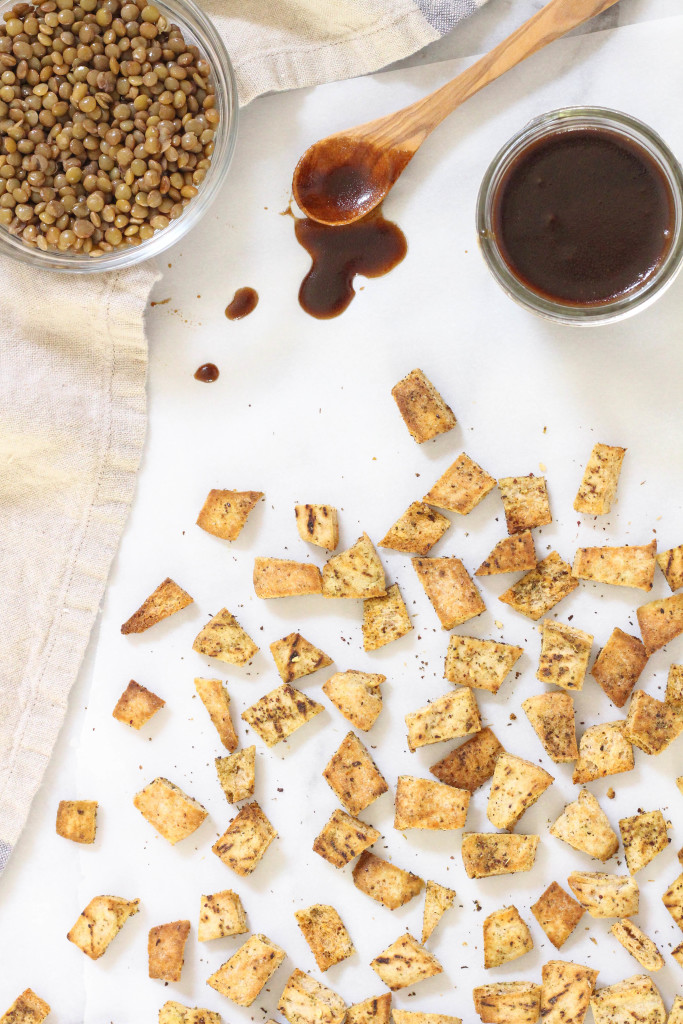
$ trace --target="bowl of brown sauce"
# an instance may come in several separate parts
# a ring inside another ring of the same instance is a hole
[[[477,224],[480,247],[490,271],[505,291],[523,307],[554,321],[581,325],[602,324],[629,316],[651,304],[672,283],[683,263],[683,170],[667,145],[649,126],[625,113],[598,107],[576,107],[552,111],[533,120],[498,152],[484,176],[477,203]]]

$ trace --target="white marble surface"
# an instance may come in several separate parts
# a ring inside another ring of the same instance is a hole
[[[266,653],[259,656],[252,676],[208,664],[189,649],[196,630],[222,603],[233,608],[266,648],[269,641],[297,627],[334,656],[337,668],[366,668],[387,673],[386,708],[370,740],[393,791],[398,772],[424,774],[446,745],[412,756],[406,752],[401,716],[447,689],[440,672],[446,642],[405,558],[384,552],[386,571],[402,585],[416,628],[406,639],[372,657],[362,654],[358,609],[297,601],[264,605],[254,598],[249,581],[254,553],[320,559],[296,540],[290,508],[298,500],[329,500],[342,508],[342,543],[352,542],[363,527],[376,539],[464,448],[495,475],[547,470],[556,522],[539,536],[539,551],[553,543],[568,558],[577,543],[645,542],[655,529],[662,548],[680,543],[682,438],[680,412],[682,282],[644,315],[611,327],[579,333],[545,324],[513,306],[490,279],[476,251],[472,206],[483,170],[500,143],[535,113],[570,101],[620,105],[654,124],[683,155],[683,129],[677,99],[683,93],[683,18],[565,41],[474,100],[435,136],[399,184],[386,207],[408,233],[407,261],[385,279],[368,281],[345,316],[326,324],[313,321],[299,310],[295,294],[308,260],[293,242],[291,220],[283,216],[292,165],[306,144],[329,130],[411,101],[463,66],[432,64],[258,101],[244,113],[236,163],[223,195],[200,229],[172,254],[154,297],[173,301],[150,310],[150,429],[136,501],[67,721],[26,830],[0,885],[0,1005],[30,984],[54,1005],[51,1024],[143,1024],[167,997],[219,1009],[231,1024],[271,1017],[288,971],[297,965],[319,977],[291,913],[311,901],[338,904],[359,952],[324,978],[350,1002],[383,990],[366,963],[407,927],[420,931],[420,899],[391,915],[308,851],[313,837],[336,804],[318,772],[347,729],[333,708],[271,756],[259,745],[258,797],[282,835],[252,879],[239,880],[210,853],[210,844],[231,818],[213,775],[214,737],[191,695],[194,674],[225,676],[239,711],[278,683]],[[363,814],[388,836],[378,847],[399,864],[456,887],[459,898],[431,944],[446,974],[396,997],[397,1006],[474,1017],[469,989],[482,981],[480,927],[484,914],[513,899],[528,920],[528,906],[552,878],[600,866],[546,839],[531,875],[471,884],[460,866],[458,837],[401,836],[393,830],[390,795]],[[232,886],[242,893],[252,929],[264,931],[288,950],[288,961],[250,1011],[240,1010],[207,989],[203,981],[240,943],[235,939],[197,947],[194,930],[199,893]],[[592,786],[613,822],[639,807],[661,806],[674,825],[671,846],[643,876],[642,924],[667,953],[682,937],[661,907],[660,894],[678,872],[682,799],[671,778],[680,771],[680,743],[657,760],[638,759],[638,772]],[[482,585],[490,609],[471,629],[477,636],[502,636],[527,647],[522,678],[496,699],[481,695],[482,712],[514,753],[543,754],[519,711],[519,701],[540,688],[533,675],[539,640],[532,626],[495,601],[501,580]],[[173,850],[153,834],[131,806],[132,793],[156,774],[168,775],[205,803],[212,816],[195,838]],[[440,385],[459,417],[457,431],[422,450],[409,439],[388,395],[392,384],[417,363]],[[596,439],[629,447],[617,511],[606,524],[577,525],[570,505],[585,457]],[[86,902],[100,891],[143,898],[143,907],[101,962],[91,964],[63,937]],[[209,486],[262,488],[269,497],[232,550],[192,526]],[[604,641],[615,624],[632,632],[638,593],[583,587],[557,610]],[[149,926],[187,915],[193,926],[184,981],[169,988],[146,979],[146,939]],[[140,638],[121,638],[118,625],[163,576],[176,576],[198,599],[195,608]],[[602,985],[635,973],[638,966],[607,935],[608,922],[584,922],[560,955],[600,967]],[[454,525],[434,553],[459,554],[472,569],[501,534],[499,506],[493,494],[467,522]],[[134,735],[110,718],[111,707],[131,676],[150,686],[169,702],[148,731]],[[57,801],[77,797],[101,800],[100,831],[94,848],[77,848],[53,835]],[[575,792],[566,772],[543,761],[559,781],[524,820],[522,830],[545,829]],[[532,923],[536,949],[525,960],[496,972],[496,979],[534,978],[554,951]],[[222,311],[236,287],[250,284],[262,294],[257,312],[241,323],[228,324]],[[652,658],[642,685],[654,695],[662,691],[669,662],[683,660],[682,641]],[[592,681],[579,699],[578,723],[616,716]],[[681,971],[669,958],[657,979],[668,1003],[681,987]],[[207,358],[219,363],[222,377],[211,387],[194,382],[191,372]],[[468,828],[485,828],[486,789],[474,797]],[[313,677],[301,688],[319,700],[322,678]],[[604,798],[610,781],[618,794],[613,802]],[[654,594],[667,593],[660,576]]]

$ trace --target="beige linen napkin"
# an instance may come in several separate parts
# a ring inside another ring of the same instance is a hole
[[[145,388],[147,361],[143,314],[158,271],[150,264],[119,273],[76,278],[27,268],[5,257],[0,258],[0,683],[0,873],[18,839],[65,715],[69,691],[81,663],[133,496],[145,432]],[[439,37],[485,0],[204,0],[204,7],[217,24],[233,60],[242,104],[267,91],[282,90],[365,74],[405,56]]]

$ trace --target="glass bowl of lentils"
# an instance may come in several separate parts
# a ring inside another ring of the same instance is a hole
[[[37,0],[0,6],[0,252],[38,267],[81,273],[119,269],[156,256],[175,243],[201,218],[221,187],[233,155],[237,127],[237,93],[231,62],[214,25],[191,0]]]

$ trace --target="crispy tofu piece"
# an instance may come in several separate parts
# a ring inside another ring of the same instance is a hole
[[[595,1024],[666,1024],[666,1011],[659,992],[650,978],[644,975],[635,975],[630,978],[608,987],[597,990],[592,997],[590,1002]]]
[[[194,640],[193,649],[197,653],[212,657],[223,662],[238,665],[245,665],[252,659],[259,649],[249,635],[244,631],[235,618],[227,609],[223,608],[205,625]]]
[[[574,510],[589,515],[600,515],[609,513],[612,502],[615,497],[623,459],[626,452],[625,448],[598,443],[593,448],[574,502]]]
[[[425,556],[451,526],[450,520],[435,509],[423,502],[416,501],[412,503],[393,525],[379,544],[380,547]]]
[[[193,598],[176,583],[172,579],[167,577],[143,603],[138,609],[121,627],[121,634],[141,633],[173,614],[181,610],[193,602]]]
[[[530,531],[526,530],[507,537],[498,542],[484,561],[475,572],[475,576],[484,576],[501,574],[520,571],[527,571],[535,568],[537,561],[533,537]]]
[[[425,745],[474,733],[481,729],[481,723],[477,701],[473,692],[468,689],[459,689],[442,696],[416,711],[405,716],[408,733],[408,745],[411,752]]]
[[[670,665],[667,681],[667,686],[665,698],[666,703],[673,704],[683,702],[683,665],[674,665]]]
[[[322,577],[319,569],[315,564],[268,557],[257,557],[254,562],[253,581],[256,596],[262,599],[269,599],[318,594],[322,594]]]
[[[158,1024],[222,1024],[221,1014],[202,1008],[188,1008],[174,1001],[167,1001],[159,1011]]]
[[[603,862],[609,860],[617,851],[619,844],[618,838],[596,798],[588,790],[582,790],[577,800],[567,805],[563,813],[550,828],[550,834],[566,843],[573,848]]]
[[[392,1013],[394,1024],[462,1024],[461,1018],[435,1013],[426,1013],[415,1011],[409,1011],[393,1009]]]
[[[401,638],[413,629],[406,607],[397,584],[394,584],[387,589],[386,596],[366,599],[363,605],[363,622],[362,626],[364,650],[369,651],[378,649],[393,641]]]
[[[644,645],[640,639],[626,633],[617,627],[613,631],[604,647],[600,651],[591,670],[592,675],[612,702],[619,708],[624,706],[647,662],[648,658]]]
[[[486,690],[496,694],[509,673],[523,653],[523,648],[491,640],[483,640],[468,636],[452,635],[450,639],[445,661],[445,678],[452,683]]]
[[[207,980],[207,984],[236,1004],[245,1007],[250,1006],[285,958],[286,953],[263,934],[254,934],[213,974]]]
[[[253,745],[236,752],[227,757],[216,757],[215,763],[219,781],[228,802],[234,804],[253,795],[255,783],[255,746]]]
[[[346,736],[328,763],[322,774],[343,805],[354,816],[366,808],[387,790],[388,786],[367,749],[354,733],[350,731]]]
[[[539,1016],[541,992],[541,987],[529,982],[517,982],[495,983],[475,988],[473,994],[475,1010],[484,1024],[535,1024]]]
[[[165,701],[143,686],[131,679],[127,687],[119,698],[112,713],[115,719],[138,730],[144,725],[165,705]]]
[[[554,946],[558,949],[562,947],[576,927],[584,912],[583,907],[576,901],[556,882],[552,882],[535,903],[530,908],[540,926]]]
[[[391,993],[384,993],[383,995],[372,997],[348,1007],[345,1024],[390,1024],[391,1018]]]
[[[346,1005],[341,997],[309,975],[296,969],[289,978],[278,1003],[278,1010],[290,1024],[342,1024],[346,1014]]]
[[[139,899],[130,901],[117,896],[97,896],[91,900],[67,935],[67,939],[76,945],[92,960],[97,960],[105,953],[109,945],[129,918],[138,912]]]
[[[499,755],[495,765],[487,808],[487,817],[496,828],[505,829],[512,829],[529,807],[533,805],[553,782],[555,778],[540,766],[511,754],[504,752]]]
[[[322,594],[327,598],[365,599],[386,596],[386,582],[383,566],[368,535],[364,532],[352,547],[330,558],[322,569]]]
[[[599,723],[588,728],[582,735],[579,745],[579,757],[572,776],[574,784],[584,784],[609,775],[630,771],[634,768],[634,761],[632,744],[626,734],[624,720],[605,723]]]
[[[669,912],[680,929],[683,930],[683,874],[680,874],[663,895],[662,899],[666,908]]]
[[[224,747],[230,752],[235,751],[238,745],[238,738],[235,732],[230,713],[230,698],[226,687],[222,680],[197,677],[194,681],[196,691],[206,709]]]
[[[638,689],[632,696],[623,732],[630,742],[648,754],[657,755],[663,752],[683,730],[683,706],[662,702]]]
[[[245,877],[251,874],[277,835],[275,830],[257,802],[255,801],[243,806],[222,836],[218,838],[212,847],[212,851],[229,867],[238,875]]]
[[[569,693],[557,691],[532,696],[523,701],[521,706],[549,757],[556,763],[565,763],[577,760],[578,756],[574,714],[574,702]]]
[[[443,972],[443,968],[437,959],[424,948],[410,933],[406,932],[372,961],[370,965],[387,987],[393,991],[410,986]]]
[[[568,883],[578,901],[593,918],[627,917],[638,913],[639,903],[639,888],[637,882],[632,877],[598,872],[588,872],[574,871],[568,877]]]
[[[434,386],[420,369],[415,369],[395,385],[391,392],[401,415],[411,436],[417,443],[421,444],[443,433],[450,431],[456,424],[456,419],[452,411]]]
[[[251,491],[240,491],[211,489],[197,519],[197,525],[207,532],[217,537],[231,541],[237,539],[246,522],[247,518],[254,507],[264,496],[263,492]]]
[[[28,988],[19,996],[5,1013],[0,1018],[0,1024],[42,1024],[51,1011],[50,1005]]]
[[[465,515],[471,512],[495,486],[496,480],[463,452],[435,483],[423,499],[428,504]]]
[[[533,940],[528,927],[521,917],[515,906],[508,906],[489,914],[483,923],[484,965],[486,969],[496,967],[520,957],[533,949]]]
[[[618,822],[624,847],[625,857],[629,872],[633,875],[650,863],[653,858],[667,847],[669,843],[667,832],[667,825],[661,810],[657,810],[649,812],[641,812],[634,816],[622,819]]]
[[[533,866],[539,841],[539,835],[528,835],[489,833],[465,833],[462,842],[462,856],[465,869],[469,878],[480,878],[529,871]]]
[[[321,504],[297,504],[295,508],[296,525],[301,539],[328,550],[332,551],[337,547],[339,540],[338,517],[337,509],[333,506]]]
[[[355,950],[351,939],[337,911],[333,906],[318,904],[296,912],[295,917],[301,931],[314,956],[318,969],[323,972],[354,954]]]
[[[207,817],[208,812],[198,801],[184,793],[180,788],[165,778],[161,777],[155,779],[142,790],[136,794],[133,800],[134,805],[157,832],[173,845],[195,832]]]
[[[478,590],[460,559],[452,557],[440,558],[413,558],[412,563],[426,594],[435,610],[443,628],[449,630],[479,615],[486,610],[486,606]]]
[[[520,613],[535,621],[539,620],[577,587],[579,582],[571,575],[571,568],[554,550],[532,570],[519,580],[499,597],[500,601],[507,604]]]
[[[432,934],[445,912],[452,907],[456,895],[455,891],[441,885],[429,879],[426,884],[425,900],[421,941],[423,945]]]
[[[321,832],[314,841],[313,850],[335,867],[342,868],[357,856],[376,842],[380,837],[381,833],[371,825],[338,809],[333,813]]]
[[[502,478],[497,481],[504,509],[508,533],[512,535],[524,532],[551,523],[552,519],[545,478],[532,475]]]
[[[657,555],[656,561],[665,577],[671,591],[674,592],[683,586],[683,544],[674,548],[669,549]]]
[[[414,828],[433,830],[455,830],[464,826],[471,795],[468,790],[456,789],[442,783],[415,777],[402,775],[398,777],[395,801],[394,829],[403,830]]]
[[[627,918],[617,921],[609,930],[630,955],[634,957],[643,968],[650,971],[656,971],[664,967],[664,960],[655,944],[640,928]]]
[[[665,645],[683,632],[683,594],[677,594],[670,597],[649,602],[637,608],[636,612],[643,642],[648,656]]]
[[[292,633],[287,636],[270,644],[270,649],[278,671],[284,683],[290,683],[296,680],[332,664],[332,660],[324,652],[313,645],[299,633]]]
[[[366,850],[362,853],[353,869],[353,882],[358,889],[390,910],[394,910],[410,901],[422,890],[424,883],[422,879],[413,873],[406,871]]]
[[[248,932],[247,918],[239,895],[231,890],[226,890],[213,894],[201,896],[198,930],[198,942],[209,941],[227,936],[239,935]]]
[[[656,541],[644,546],[598,547],[578,548],[575,557],[572,572],[575,578],[607,584],[629,587],[649,591],[652,587],[655,569]]]
[[[472,793],[487,781],[493,774],[496,761],[503,748],[491,729],[487,727],[459,746],[430,768],[430,772],[440,781],[457,788],[466,789]]]
[[[98,805],[97,801],[80,800],[82,801],[59,801],[56,822],[56,833],[64,838],[80,844],[90,844],[94,842],[96,834],[96,816]]]
[[[542,637],[541,651],[537,673],[537,678],[545,683],[554,684],[568,691],[580,691],[583,687],[594,636],[567,624],[546,619],[540,626]]]
[[[542,984],[540,1013],[543,1024],[583,1024],[599,972],[582,965],[564,961],[552,960],[542,966]]]
[[[386,676],[355,671],[348,671],[332,675],[321,688],[329,699],[353,726],[363,731],[368,731],[374,724],[382,709],[381,684],[386,681]]]
[[[667,1020],[667,1024],[683,1024],[683,996],[675,996],[669,1016]],[[682,946],[678,948],[683,950],[683,943]]]
[[[683,1024],[683,997],[676,997],[676,999],[667,1024]],[[683,966],[683,942],[671,951],[671,955],[682,968]],[[681,1015],[674,1018],[674,1009]]]
[[[187,919],[153,927],[149,932],[148,943],[149,978],[170,982],[177,982],[181,980],[182,969],[184,964],[184,954],[185,946],[190,930],[190,923]]]
[[[323,706],[288,684],[284,684],[265,695],[241,714],[242,719],[250,725],[267,745],[271,747],[284,740],[324,710]]]

